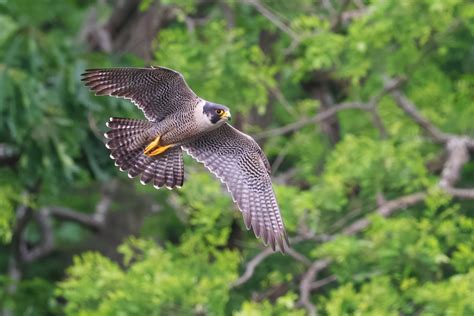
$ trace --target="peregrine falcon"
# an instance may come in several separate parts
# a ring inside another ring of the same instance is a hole
[[[232,117],[228,107],[207,101],[197,96],[189,87],[180,73],[164,67],[151,67],[149,68],[129,68],[87,69],[81,79],[98,96],[107,95],[131,100],[144,113],[146,120],[111,117],[107,125],[110,130],[105,133],[107,147],[111,152],[110,156],[118,167],[132,178],[141,175],[140,180],[142,184],[152,183],[155,188],[166,187],[170,189],[183,186],[184,179],[183,150],[193,158],[201,163],[226,185],[234,201],[242,212],[247,229],[252,228],[256,236],[262,239],[265,245],[270,244],[274,251],[277,246],[283,253],[289,244],[271,182],[269,162],[261,149],[254,139],[227,124]]]

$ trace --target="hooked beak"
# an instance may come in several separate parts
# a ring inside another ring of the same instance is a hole
[[[223,115],[222,114],[222,118],[224,118],[230,121],[231,119],[231,115],[230,111],[225,111]]]

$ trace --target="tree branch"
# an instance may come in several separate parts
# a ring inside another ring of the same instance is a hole
[[[313,262],[308,270],[304,274],[300,283],[300,299],[297,305],[303,306],[307,309],[308,315],[313,316],[317,315],[317,310],[315,305],[310,302],[310,294],[313,282],[316,277],[318,272],[324,269],[329,266],[332,261],[331,259],[320,259]]]
[[[426,197],[426,192],[418,192],[412,194],[401,197],[387,202],[378,208],[374,213],[378,214],[384,217],[389,217],[395,212],[402,209],[412,206],[423,201]],[[360,232],[366,228],[370,225],[370,220],[366,217],[356,221],[348,226],[342,230],[342,234],[347,235],[353,235]]]
[[[72,221],[84,226],[85,226],[94,230],[99,230],[102,225],[102,222],[96,220],[93,215],[74,210],[66,207],[58,206],[50,206],[45,208],[51,215],[61,220],[68,221]]]
[[[298,252],[292,248],[288,248],[287,250],[287,254],[296,260],[302,263],[307,266],[311,265],[311,261],[305,256]]]
[[[469,139],[465,137],[458,137],[452,136],[448,141],[446,145],[446,149],[448,153],[448,156],[444,164],[439,183],[440,188],[450,195],[464,199],[474,199],[474,188],[467,189],[461,188],[455,188],[454,185],[458,182],[461,177],[462,169],[466,163],[470,160],[468,147],[469,145]]]
[[[318,123],[331,117],[340,111],[350,109],[358,109],[370,112],[376,121],[376,126],[380,131],[382,135],[387,134],[382,124],[382,122],[376,111],[376,106],[383,96],[399,87],[404,82],[404,78],[397,78],[390,80],[386,83],[381,91],[370,99],[367,103],[363,102],[347,102],[334,105],[324,111],[319,113],[313,117],[300,120],[281,127],[262,132],[254,136],[256,140],[283,135],[300,129],[308,125]],[[377,126],[378,123],[381,126]]]
[[[44,208],[46,212],[59,219],[63,220],[76,222],[94,230],[100,230],[103,226],[105,222],[107,214],[109,210],[112,203],[112,194],[116,189],[117,185],[117,181],[112,181],[107,184],[107,186],[103,189],[101,198],[96,205],[94,214],[88,214],[70,209],[70,208],[58,206],[51,206]]]
[[[448,153],[448,157],[443,167],[439,184],[441,188],[451,187],[458,182],[463,167],[469,160],[469,153],[467,148],[466,139],[459,137],[452,137],[447,141],[446,145],[446,149]]]
[[[304,306],[307,310],[309,315],[317,315],[317,310],[315,305],[310,302],[310,294],[313,289],[319,288],[334,281],[332,278],[319,280],[320,281],[314,281],[317,275],[317,273],[326,268],[331,264],[332,260],[330,259],[317,259],[304,274],[300,283],[300,296],[299,305]],[[398,210],[408,207],[423,201],[426,196],[424,192],[420,192],[409,195],[387,202],[378,208],[375,212],[376,213],[384,217],[388,217]],[[355,222],[342,231],[342,235],[352,235],[360,232],[371,224],[369,218],[364,218]]]
[[[258,140],[261,139],[283,135],[300,129],[308,125],[317,123],[322,121],[334,115],[339,111],[349,109],[358,109],[366,111],[372,111],[369,105],[365,103],[357,102],[352,102],[348,103],[344,103],[336,105],[320,113],[313,117],[300,120],[281,127],[265,131],[258,134],[253,137]]]
[[[40,238],[40,242],[32,248],[30,250],[24,237],[25,237],[22,231],[20,234],[20,239],[19,248],[21,261],[26,262],[32,262],[41,258],[49,254],[54,248],[54,244],[53,231],[50,220],[46,211],[44,210],[40,210],[32,213],[32,219],[36,221],[36,222],[39,227],[41,237]]]
[[[332,18],[331,25],[331,30],[336,31],[338,30],[341,25],[341,24],[343,21],[342,17],[345,10],[349,4],[350,2],[350,0],[341,0],[340,3],[340,8],[338,13]]]
[[[231,285],[232,288],[237,287],[247,282],[253,275],[257,266],[265,259],[275,252],[270,248],[265,248],[257,255],[247,263],[244,274]],[[303,255],[291,248],[287,248],[287,254],[296,260],[301,262],[306,265],[310,265],[312,262]],[[290,239],[290,244],[295,245],[302,241],[310,238],[310,236],[298,236]]]
[[[439,183],[440,188],[452,196],[464,199],[474,199],[474,188],[469,189],[453,188],[460,178],[463,166],[470,160],[469,153],[469,149],[474,149],[474,139],[466,135],[456,135],[443,132],[421,115],[414,104],[399,90],[395,89],[390,93],[400,108],[420,126],[431,138],[435,143],[444,144],[448,153],[448,157],[444,165]]]
[[[311,283],[310,286],[310,290],[313,291],[325,286],[333,282],[337,281],[337,277],[335,275],[331,275],[329,276],[324,278],[317,281]]]
[[[386,139],[388,137],[388,133],[378,111],[376,107],[375,107],[369,112],[371,112],[372,118],[373,123],[375,127],[379,132],[380,136],[382,139]]]
[[[237,287],[247,282],[253,275],[256,267],[266,258],[274,253],[272,249],[268,247],[263,250],[256,256],[246,264],[246,266],[244,274],[231,284],[231,288]]]
[[[450,135],[441,131],[425,118],[419,112],[416,107],[400,90],[395,90],[390,93],[400,108],[409,116],[423,129],[427,132],[427,133],[435,142],[443,144],[447,142],[450,138]]]
[[[252,6],[261,14],[265,17],[279,29],[285,33],[290,36],[291,39],[295,42],[299,42],[300,40],[299,35],[288,26],[277,16],[268,8],[261,3],[260,1],[256,0],[243,0],[243,2],[248,4]]]

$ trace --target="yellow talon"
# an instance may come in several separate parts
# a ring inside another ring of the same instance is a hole
[[[157,136],[151,143],[147,145],[144,151],[144,154],[149,157],[155,156],[166,151],[166,150],[174,146],[173,144],[162,146],[159,145],[160,140],[161,136]]]
[[[151,157],[159,154],[164,152],[171,147],[175,146],[173,145],[167,145],[163,146],[160,146],[155,149],[149,153],[144,153],[148,156]]]
[[[145,155],[149,156],[148,154],[152,151],[157,147],[159,146],[159,143],[161,136],[158,136],[145,148],[144,153]]]

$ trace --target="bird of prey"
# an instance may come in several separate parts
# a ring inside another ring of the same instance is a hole
[[[231,117],[230,109],[225,106],[207,101],[197,96],[189,87],[180,73],[164,67],[152,67],[148,68],[127,68],[87,69],[81,79],[97,96],[107,95],[131,100],[144,113],[146,120],[111,117],[106,126],[111,129],[105,133],[107,147],[111,152],[110,156],[118,167],[132,178],[141,175],[140,180],[142,184],[152,183],[155,188],[166,187],[170,189],[182,186],[184,181],[183,151],[201,163],[226,185],[234,201],[242,212],[247,229],[252,228],[256,236],[262,239],[265,245],[270,244],[274,251],[277,246],[283,253],[289,244],[271,182],[269,162],[261,149],[254,139],[228,124]]]

